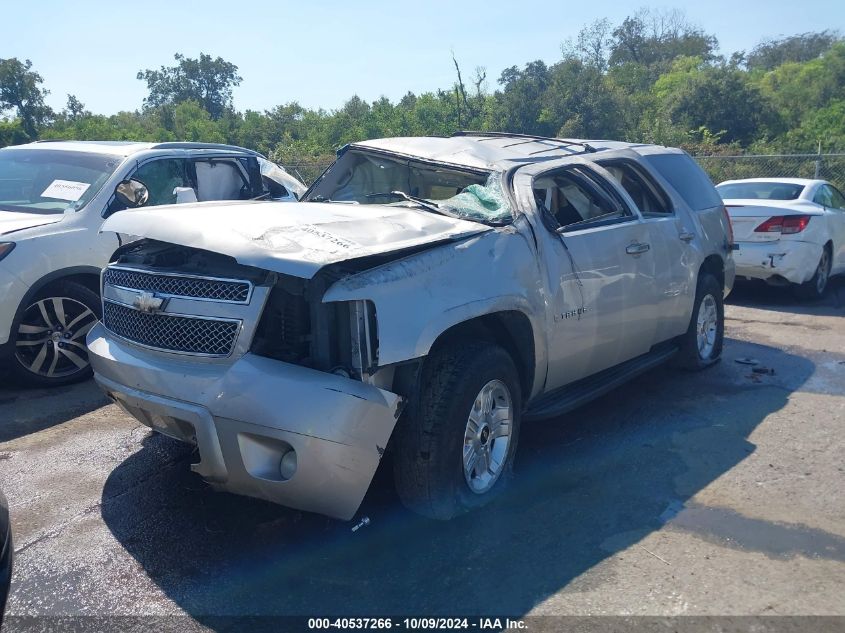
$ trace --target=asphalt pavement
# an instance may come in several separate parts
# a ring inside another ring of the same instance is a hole
[[[517,456],[515,486],[491,506],[447,523],[425,520],[406,511],[396,499],[387,462],[380,470],[359,514],[371,523],[355,532],[346,523],[212,490],[190,471],[191,450],[138,424],[103,397],[93,382],[47,391],[0,386],[0,485],[9,499],[15,540],[16,567],[8,609],[11,626],[23,616],[126,615],[185,615],[213,629],[216,615],[596,615],[845,615],[845,284],[840,280],[824,303],[800,303],[776,288],[739,287],[729,299],[723,362],[694,375],[663,367],[556,421],[524,425]]]

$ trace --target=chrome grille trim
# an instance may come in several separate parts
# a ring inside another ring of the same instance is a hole
[[[231,279],[176,273],[155,271],[119,266],[110,266],[105,269],[103,276],[103,283],[127,290],[139,290],[155,292],[158,296],[187,298],[202,301],[211,301],[223,303],[249,304],[253,291],[253,284],[245,280]]]
[[[216,357],[229,357],[234,349],[242,323],[239,319],[216,318],[201,316],[161,312],[152,314],[142,312],[131,306],[104,298],[103,305],[103,325],[111,332],[122,339],[152,350],[197,356]]]

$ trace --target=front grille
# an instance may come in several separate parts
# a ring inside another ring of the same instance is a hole
[[[157,349],[176,352],[218,356],[228,356],[232,351],[241,322],[180,316],[159,313],[153,314],[141,312],[127,306],[109,301],[105,301],[103,307],[103,324],[117,335],[134,342]]]
[[[106,284],[125,288],[141,290],[176,296],[230,302],[247,303],[250,296],[251,285],[249,282],[212,279],[186,276],[178,276],[157,274],[119,268],[107,268],[104,280]]]

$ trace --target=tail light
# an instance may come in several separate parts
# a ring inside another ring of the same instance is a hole
[[[806,228],[810,220],[811,216],[805,215],[793,215],[791,216],[775,216],[768,219],[757,227],[754,231],[763,233],[774,232],[786,235],[799,233]]]
[[[726,206],[723,206],[723,212],[726,220],[728,233],[728,246],[732,249],[734,242],[734,234],[733,230],[732,223],[729,213]]]

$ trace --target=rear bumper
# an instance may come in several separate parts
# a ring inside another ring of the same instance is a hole
[[[342,519],[352,519],[366,493],[397,419],[401,397],[361,382],[249,354],[230,364],[177,359],[139,349],[110,335],[100,323],[88,334],[89,355],[98,383],[124,410],[152,429],[198,446],[201,461],[191,467],[216,488]],[[290,450],[296,451],[296,469],[290,476],[283,476],[279,463]]]
[[[773,242],[738,242],[739,249],[733,252],[737,276],[754,279],[771,280],[782,278],[792,283],[801,284],[812,278],[819,263],[822,253],[822,245],[809,242],[778,240]]]

